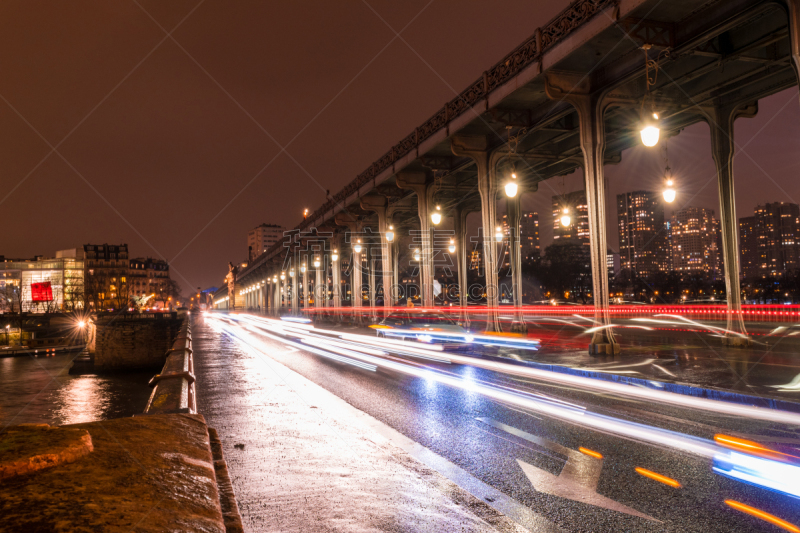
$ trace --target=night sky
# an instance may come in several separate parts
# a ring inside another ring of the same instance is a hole
[[[164,257],[183,288],[219,285],[230,261],[242,261],[247,255],[246,231],[264,221],[292,227],[300,221],[303,208],[314,209],[324,201],[326,188],[334,193],[569,3],[565,2],[498,1],[493,3],[444,1],[247,2],[141,0],[137,2],[3,2],[0,6],[0,208],[0,253],[8,257],[52,256],[55,251],[91,243],[127,243],[132,256]],[[771,201],[800,202],[797,174],[800,163],[800,110],[796,87],[761,101],[758,117],[737,121],[736,141],[743,149],[735,161],[738,216],[749,216],[755,204]],[[707,125],[692,126],[669,141],[669,161],[680,188],[675,204],[719,208]],[[658,187],[664,166],[662,151],[638,147],[623,153],[623,163],[607,167],[610,247],[617,247],[614,195],[623,191]],[[580,173],[550,181],[522,199],[525,206],[541,213],[543,245],[550,243],[551,195],[582,188]]]

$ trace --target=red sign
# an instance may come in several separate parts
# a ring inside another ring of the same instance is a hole
[[[52,301],[53,299],[51,284],[50,282],[43,282],[41,283],[31,283],[32,301]]]

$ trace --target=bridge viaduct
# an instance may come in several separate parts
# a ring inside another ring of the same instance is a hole
[[[460,289],[460,306],[466,306],[466,214],[479,211],[484,234],[483,253],[489,331],[498,331],[498,280],[499,244],[493,237],[498,223],[497,202],[507,200],[514,304],[519,308],[521,291],[519,234],[520,195],[536,193],[539,182],[583,169],[588,212],[595,321],[609,326],[604,164],[620,162],[622,151],[643,141],[639,131],[646,125],[657,125],[662,139],[679,134],[683,128],[701,121],[708,123],[711,134],[710,153],[717,167],[723,256],[726,271],[728,332],[722,341],[731,344],[749,344],[742,317],[732,159],[735,153],[734,120],[755,115],[759,99],[797,84],[800,61],[800,0],[672,0],[577,0],[491,68],[300,223],[293,231],[236,275],[236,280],[215,295],[215,308],[259,307],[272,315],[281,311],[281,292],[292,286],[291,299],[286,301],[294,313],[300,309],[298,284],[308,289],[313,283],[314,306],[342,307],[340,263],[346,259],[353,268],[351,284],[355,296],[364,276],[369,287],[368,307],[375,307],[377,284],[396,286],[399,249],[396,236],[413,231],[420,265],[420,285],[423,306],[434,305],[434,256],[438,249],[452,248]],[[610,328],[596,328],[588,350],[592,354],[616,354],[620,349]],[[438,243],[432,213],[453,218],[453,243]],[[396,304],[396,294],[383,298],[386,308]],[[518,193],[510,198],[504,188],[515,183]],[[364,298],[352,297],[353,308],[364,307]],[[513,329],[524,330],[524,322],[518,318]]]

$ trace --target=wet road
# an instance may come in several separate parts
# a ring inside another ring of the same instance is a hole
[[[276,360],[458,466],[567,531],[781,531],[776,526],[731,507],[725,500],[741,502],[794,524],[800,524],[800,506],[795,498],[713,473],[712,456],[728,453],[713,443],[714,434],[725,434],[756,441],[791,455],[800,455],[799,418],[774,412],[748,412],[745,406],[734,406],[725,414],[709,409],[707,404],[679,405],[635,395],[636,387],[623,391],[599,389],[586,382],[555,382],[555,376],[523,374],[508,368],[488,368],[490,361],[452,359],[450,364],[412,355],[404,348],[395,350],[329,337],[339,344],[319,340],[313,332],[277,331],[273,322],[239,316],[235,321],[222,317],[197,319],[193,330],[198,339],[195,354],[202,411],[215,409],[213,402],[240,402],[241,398],[220,396],[203,401],[203,365],[224,366],[226,359],[256,352]],[[257,387],[251,377],[237,373],[259,372],[257,359],[250,358],[247,365],[232,365],[224,380],[244,380]],[[779,462],[779,471],[793,476],[793,466]]]

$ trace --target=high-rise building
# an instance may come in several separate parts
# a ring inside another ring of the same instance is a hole
[[[620,254],[609,250],[608,249],[606,257],[607,258],[606,262],[608,273],[608,278],[611,279],[616,277],[620,270]]]
[[[248,252],[248,261],[252,261],[257,257],[263,253],[282,238],[284,234],[284,228],[278,225],[264,223],[249,231],[247,236]]]
[[[483,270],[483,255],[481,250],[476,248],[470,252],[469,259],[469,270],[478,270],[479,272]]]
[[[540,257],[540,246],[539,223],[538,213],[534,212],[522,213],[520,227],[520,238],[522,257],[524,259],[531,259]]]
[[[661,194],[650,191],[633,191],[617,195],[619,238],[619,248],[621,268],[629,269],[643,277],[649,277],[659,271],[666,271],[670,269],[667,233],[664,217],[664,211]]]
[[[584,191],[575,191],[566,194],[552,197],[553,213],[554,244],[568,243],[585,245],[587,257],[590,251],[588,206]],[[570,222],[566,225],[562,224],[562,219],[565,215],[569,216]]]
[[[522,261],[540,256],[539,228],[538,213],[534,212],[521,213],[519,231],[519,243]],[[502,224],[504,239],[504,249],[503,266],[508,267],[510,263],[509,246],[508,248],[510,227],[509,225],[507,215],[503,215],[502,220]]]
[[[718,276],[721,270],[720,255],[717,245],[718,226],[713,210],[695,207],[686,207],[674,213],[669,226],[669,238],[672,269],[681,272],[702,272]]]
[[[751,218],[740,219],[740,236],[742,235],[743,221],[745,229],[750,230],[743,235],[741,248],[743,275],[747,277],[760,277],[781,276],[787,272],[800,268],[800,206],[790,203],[777,202],[755,206],[753,221],[747,220]],[[755,255],[753,251],[753,241],[755,241]],[[751,265],[755,258],[755,267]]]
[[[739,219],[739,230],[740,262],[741,274],[744,279],[751,279],[759,276],[759,260],[757,224],[755,215],[751,217],[744,217]]]

